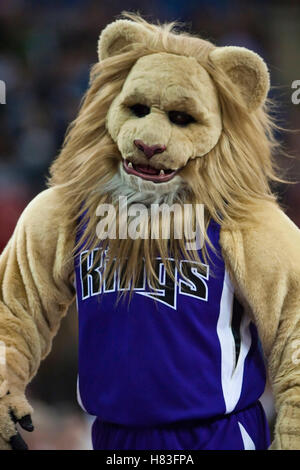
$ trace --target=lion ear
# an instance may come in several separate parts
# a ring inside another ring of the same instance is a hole
[[[209,56],[211,60],[216,66],[221,68],[230,78],[233,83],[238,87],[245,102],[246,107],[250,112],[256,109],[265,101],[270,85],[268,69],[262,58],[254,52],[242,47],[226,46],[228,47],[218,47],[211,52]]]
[[[149,33],[146,28],[139,24],[129,20],[118,20],[108,25],[101,33],[98,43],[98,53],[99,61],[118,54],[125,47],[131,44],[145,42],[145,38]]]

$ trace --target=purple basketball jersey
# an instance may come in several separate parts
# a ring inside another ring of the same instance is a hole
[[[103,252],[99,265],[89,272],[95,252],[91,253],[87,260],[83,260],[84,251],[77,254],[75,262],[77,301],[79,317],[79,375],[78,386],[79,398],[85,410],[92,415],[99,417],[101,421],[130,426],[154,426],[171,423],[214,418],[243,410],[255,403],[263,393],[265,385],[265,368],[256,328],[237,303],[234,296],[234,291],[224,264],[219,243],[220,226],[212,221],[207,231],[215,251],[209,250],[209,264],[199,263],[181,260],[178,270],[173,259],[171,259],[175,281],[167,274],[160,258],[156,259],[156,270],[160,285],[155,289],[149,284],[144,271],[135,289],[131,299],[127,295],[118,301],[120,288],[120,273],[116,272],[113,280],[108,286],[104,279],[101,287],[105,257]]]

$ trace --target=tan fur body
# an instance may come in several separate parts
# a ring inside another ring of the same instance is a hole
[[[7,368],[0,378],[0,448],[7,448],[7,441],[14,431],[8,423],[8,408],[13,406],[20,417],[29,412],[30,408],[24,397],[25,388],[37,371],[40,362],[50,350],[52,338],[57,332],[61,319],[74,299],[73,277],[76,222],[84,201],[88,208],[90,242],[94,243],[97,204],[112,201],[112,189],[104,190],[122,168],[122,159],[131,158],[133,163],[145,164],[145,157],[131,144],[134,138],[141,138],[150,143],[167,145],[167,151],[153,158],[153,167],[160,169],[180,169],[175,178],[157,191],[162,200],[173,192],[183,202],[204,203],[209,216],[221,223],[221,244],[224,260],[237,294],[257,326],[267,360],[275,396],[278,415],[275,439],[271,447],[278,449],[300,449],[300,366],[293,358],[295,341],[300,339],[300,231],[282,212],[269,188],[269,180],[276,179],[272,164],[272,150],[275,144],[270,133],[270,123],[262,108],[268,89],[269,81],[265,63],[255,54],[240,48],[218,48],[200,39],[180,36],[168,32],[156,34],[155,27],[123,20],[122,28],[114,22],[105,29],[99,44],[100,66],[96,66],[94,79],[81,111],[71,130],[65,147],[52,168],[51,188],[40,194],[25,210],[7,247],[0,258],[0,339],[7,347]],[[145,255],[150,273],[152,256],[157,250],[164,255],[167,245],[160,240],[154,247],[150,244],[116,240],[111,246],[114,254],[132,255],[127,267],[127,275],[133,277],[139,257]],[[131,188],[132,194],[141,197],[156,193],[152,186],[140,183],[124,175],[117,181],[114,191]],[[183,129],[170,124],[166,113],[175,107],[195,113],[196,122]],[[147,97],[154,111],[140,121],[129,115],[128,106]],[[8,388],[18,404],[7,404]],[[140,42],[147,43],[129,51],[125,48]],[[145,83],[145,69],[151,79]]]

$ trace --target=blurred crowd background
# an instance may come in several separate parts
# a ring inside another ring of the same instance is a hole
[[[285,175],[296,183],[291,185],[278,187],[281,201],[290,217],[300,226],[300,153],[300,106],[292,103],[292,82],[300,79],[300,1],[283,1],[184,0],[132,0],[0,0],[0,79],[6,83],[6,104],[0,104],[0,253],[12,232],[20,214],[29,201],[39,192],[44,189],[49,165],[60,149],[67,126],[76,116],[81,98],[87,87],[90,67],[97,60],[96,45],[100,30],[124,10],[138,11],[148,19],[164,21],[177,20],[186,22],[189,31],[197,33],[219,45],[237,45],[247,47],[259,53],[266,61],[270,69],[273,88],[270,95],[277,101],[277,117],[281,126],[293,132],[280,132],[278,136],[285,148],[294,158],[284,159],[278,155],[278,162],[285,171]],[[72,311],[63,321],[62,327],[54,342],[53,352],[42,364],[40,372],[29,387],[29,396],[35,407],[34,419],[37,429],[27,440],[31,449],[87,449],[91,447],[89,434],[90,418],[81,411],[76,401],[77,347],[77,313]]]

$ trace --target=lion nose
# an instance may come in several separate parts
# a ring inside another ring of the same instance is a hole
[[[149,146],[142,141],[143,140],[136,139],[134,142],[135,146],[144,153],[147,158],[150,159],[153,155],[164,152],[166,150],[166,146],[158,144],[150,146]]]

